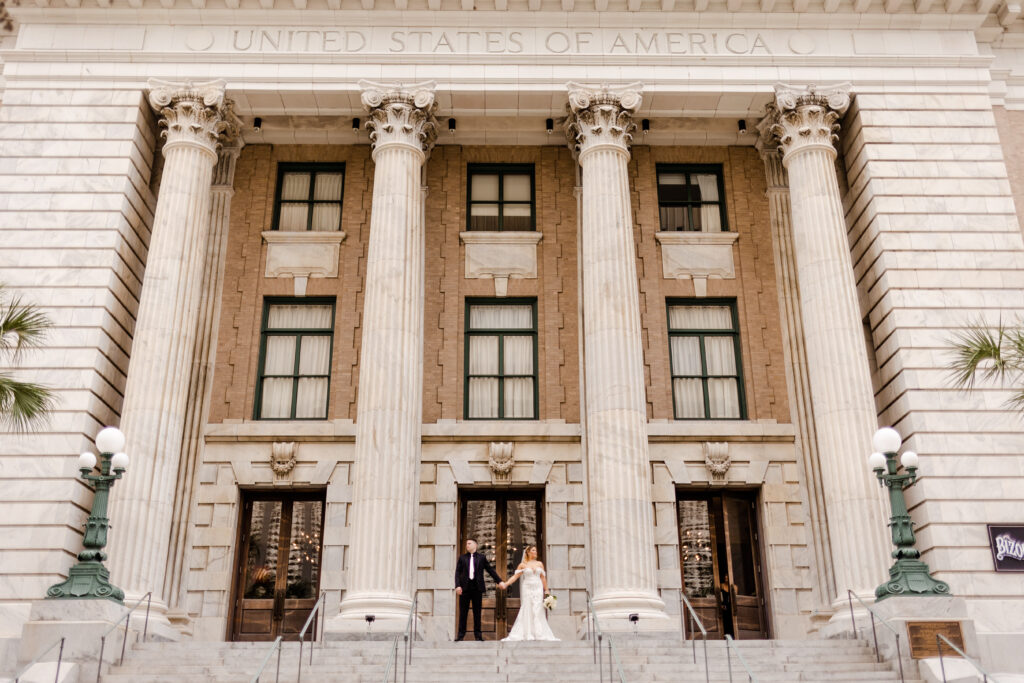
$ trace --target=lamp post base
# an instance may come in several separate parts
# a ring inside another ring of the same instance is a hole
[[[70,569],[68,577],[65,581],[51,586],[47,591],[47,599],[104,599],[123,604],[124,592],[109,582],[109,572],[100,561],[93,560],[79,562]]]
[[[896,596],[950,596],[950,590],[949,585],[930,576],[928,565],[923,561],[915,559],[899,559],[889,568],[890,580],[882,584],[875,589],[876,600],[880,601],[886,598]]]

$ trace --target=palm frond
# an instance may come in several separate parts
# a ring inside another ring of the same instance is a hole
[[[0,374],[0,423],[16,432],[24,432],[39,424],[54,407],[55,395],[53,391],[39,384],[19,381],[7,375]]]
[[[47,315],[31,304],[23,304],[20,297],[14,297],[4,304],[0,298],[0,353],[10,353],[12,361],[16,361],[21,352],[25,349],[39,347],[52,324]]]
[[[957,331],[951,341],[955,358],[947,367],[953,376],[953,382],[956,387],[972,389],[980,370],[984,379],[1004,378],[1008,370],[1008,359],[1003,347],[1007,339],[1007,333],[1001,324],[995,330],[976,324],[963,330]]]

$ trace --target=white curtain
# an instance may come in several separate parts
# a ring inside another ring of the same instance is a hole
[[[469,342],[470,346],[469,359],[469,414],[469,418],[498,418],[498,391],[499,379],[495,376],[499,374],[498,361],[498,336],[471,336]],[[494,375],[494,377],[471,377],[474,375]]]
[[[327,336],[304,336],[301,341],[299,367],[299,375],[324,375],[324,377],[300,377],[297,388],[296,411],[296,418],[326,418],[328,380],[326,376],[329,372],[331,339]]]
[[[722,228],[719,204],[703,204],[700,208],[702,232],[720,232]],[[717,175],[697,175],[693,176],[699,187],[702,202],[719,201]]]
[[[505,336],[504,341],[504,375],[531,375],[531,377],[505,377],[504,382],[504,417],[513,418],[534,418],[533,342],[532,336]]]
[[[282,200],[308,201],[309,195],[310,173],[286,173],[283,179],[281,196]]]
[[[706,336],[704,338],[704,354],[708,379],[709,415],[704,415],[703,381],[696,378],[678,378],[673,380],[673,392],[677,418],[739,418],[738,370],[733,336]],[[674,306],[669,308],[669,327],[676,330],[733,330],[731,308],[722,306]],[[672,336],[670,340],[671,364],[673,375],[702,375],[699,337]]]
[[[499,415],[499,381],[496,375],[532,375],[534,371],[533,358],[533,336],[505,336],[503,352],[504,367],[499,369],[498,336],[473,335],[469,339],[469,351],[468,418],[496,418],[501,417],[534,418],[534,381],[532,377],[504,378],[504,415]],[[468,329],[504,330],[533,329],[532,307],[527,305],[512,305],[492,306],[470,306]],[[474,377],[474,375],[493,375],[496,377]]]
[[[292,376],[296,374],[295,359],[297,336],[285,335],[272,335],[267,337],[263,375],[288,375],[284,377],[268,377],[263,380],[260,417],[284,419],[291,418],[292,394],[296,387]],[[268,329],[330,329],[332,306],[272,305],[268,313]],[[326,418],[328,377],[305,377],[298,380],[295,418]],[[298,375],[327,375],[329,371],[331,339],[329,335],[303,337],[299,351]]]
[[[470,306],[469,329],[532,329],[532,307],[528,305],[505,305],[495,306],[488,305],[484,306]]]
[[[343,175],[339,173],[322,173],[317,175],[314,191],[314,199],[333,202],[328,204],[315,204],[313,209],[312,224],[312,231],[336,231],[340,229],[341,206],[340,202],[342,193]]]
[[[731,310],[728,306],[670,306],[669,311],[669,327],[674,330],[712,330],[716,329],[729,330],[733,329]]]

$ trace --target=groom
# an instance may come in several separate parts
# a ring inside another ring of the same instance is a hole
[[[481,620],[482,599],[485,589],[484,571],[489,573],[500,588],[504,589],[505,585],[482,553],[477,552],[477,542],[469,538],[466,542],[466,553],[460,556],[457,562],[455,574],[456,593],[459,597],[459,616],[457,641],[463,640],[466,632],[468,612],[471,603],[473,608],[474,626],[474,633],[476,641],[482,641]]]

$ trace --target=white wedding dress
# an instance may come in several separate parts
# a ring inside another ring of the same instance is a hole
[[[503,641],[519,641],[534,640],[557,641],[548,624],[543,603],[544,594],[541,576],[545,570],[538,568],[517,569],[516,574],[524,574],[520,580],[520,608],[515,622],[508,636]]]

